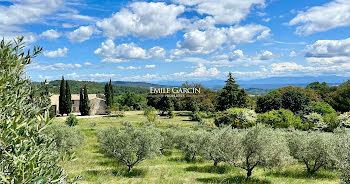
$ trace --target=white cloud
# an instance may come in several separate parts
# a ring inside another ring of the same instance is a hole
[[[60,37],[60,33],[55,30],[51,29],[49,30],[47,30],[43,32],[43,33],[39,36],[44,37],[48,39],[56,39]]]
[[[196,54],[208,54],[222,47],[223,44],[227,43],[227,44],[231,43],[240,44],[244,43],[253,42],[257,39],[263,39],[269,36],[270,29],[264,26],[260,25],[249,24],[244,26],[233,26],[226,28],[225,27],[219,28],[213,28],[206,30],[202,31],[198,30],[188,31],[190,32],[185,33],[183,42],[177,42],[177,49],[171,50],[172,57],[176,57],[189,55]]]
[[[262,51],[259,55],[259,58],[262,60],[269,60],[273,58],[274,56],[275,55],[271,52],[267,50]]]
[[[101,57],[103,62],[117,62],[115,63],[130,61],[128,60],[141,59],[146,59],[163,58],[165,54],[165,50],[162,48],[157,46],[150,49],[148,51],[140,47],[133,43],[126,43],[115,46],[114,41],[109,39],[104,42],[102,42],[100,47],[94,51],[95,54]]]
[[[65,75],[68,77],[65,79],[82,80],[99,81],[106,81],[110,79],[114,80],[112,79],[117,76],[115,75],[117,74],[100,73],[84,74],[78,74],[75,72]]]
[[[73,28],[78,26],[76,25],[75,25],[67,23],[63,23],[62,26],[64,28]]]
[[[151,65],[145,65],[144,69],[145,68],[148,69],[155,68],[157,66],[153,64]]]
[[[90,62],[85,62],[84,65],[88,66],[92,66],[93,64]]]
[[[180,19],[177,17],[185,11],[184,7],[171,4],[172,5],[167,5],[161,2],[135,2],[130,4],[128,8],[124,8],[110,17],[96,23],[96,25],[104,31],[104,35],[112,39],[119,36],[126,36],[131,34],[135,36],[146,36],[154,38],[170,35],[183,28],[184,26],[184,19]]]
[[[41,19],[43,16],[48,15],[58,10],[59,10],[59,8],[64,6],[64,4],[63,0],[24,0],[18,1],[20,0],[14,0],[12,5],[8,6],[0,6],[0,25],[2,26],[15,25],[25,24],[35,22]]]
[[[296,29],[296,33],[300,35],[308,35],[312,34],[316,32],[321,32],[329,30],[334,28],[348,26],[350,25],[350,0],[335,0],[331,2],[320,6],[310,7],[307,11],[303,12],[299,12],[298,15],[289,22],[289,25],[298,25]]]
[[[306,57],[326,57],[345,56],[350,56],[350,38],[348,38],[344,40],[319,40],[314,43],[315,44],[309,45],[307,46],[306,51]]]
[[[158,46],[154,46],[156,47],[153,47],[148,51],[151,58],[164,58],[166,53],[165,49]]]
[[[289,53],[289,57],[296,57],[297,55],[298,54],[294,51],[292,51]]]
[[[51,51],[46,51],[42,54],[44,54],[44,56],[52,58],[59,57],[65,57],[67,55],[68,51],[68,50],[65,46],[62,50],[62,48],[58,48],[57,50]]]
[[[142,69],[142,67],[138,67],[130,66],[127,67],[119,66],[116,68],[123,70],[133,70]]]
[[[142,68],[147,69],[155,68],[157,66],[153,64],[151,65],[145,65],[144,67],[138,66],[137,67],[133,66],[132,66],[125,67],[121,66],[116,67],[121,70],[135,70],[144,69]]]
[[[222,24],[231,25],[239,22],[245,19],[250,12],[251,8],[256,5],[263,7],[265,6],[265,0],[246,0],[242,1],[228,0],[219,0],[221,1],[213,0],[172,0],[174,2],[188,6],[194,6],[194,10],[203,15],[211,15],[215,21],[216,24]]]
[[[82,65],[80,64],[63,63],[57,63],[50,65],[41,65],[37,63],[34,63],[29,66],[30,71],[31,70],[39,70],[43,71],[48,70],[63,70],[74,69],[78,69],[82,68]]]
[[[72,32],[68,33],[68,38],[73,42],[78,42],[80,43],[90,39],[91,35],[96,32],[94,27],[92,26],[80,26],[80,27]]]
[[[207,69],[203,64],[199,64],[195,71],[189,73],[181,72],[172,74],[178,77],[189,79],[192,78],[192,79],[199,78],[205,78],[218,76],[220,73],[221,72],[214,67]]]
[[[343,40],[319,40],[314,43],[315,44],[307,45],[306,49],[306,53],[305,56],[308,61],[312,63],[325,64],[333,64],[336,62],[350,62],[350,38]]]

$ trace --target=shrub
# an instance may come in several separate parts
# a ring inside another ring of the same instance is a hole
[[[326,114],[323,119],[324,119],[324,121],[327,126],[327,130],[329,131],[333,131],[340,126],[340,122],[341,123],[338,117],[338,113],[329,113],[331,114]]]
[[[203,144],[205,144],[200,152],[200,155],[204,158],[208,160],[212,160],[215,167],[220,162],[225,161],[224,156],[228,154],[227,152],[231,152],[233,150],[228,149],[228,145],[236,141],[235,137],[233,135],[235,134],[234,130],[230,127],[225,127],[221,128],[215,129],[208,134],[208,136],[207,141]]]
[[[125,112],[123,111],[113,111],[115,112],[111,113],[109,117],[124,117],[125,116]]]
[[[130,107],[125,105],[126,106],[122,106],[122,110],[125,111],[130,111]]]
[[[168,112],[167,115],[169,118],[174,118],[175,116],[174,108],[172,107],[171,107]]]
[[[78,120],[76,115],[72,114],[70,114],[68,118],[67,118],[65,123],[69,126],[73,127],[74,126],[78,125]]]
[[[230,151],[224,152],[224,156],[226,161],[227,162],[235,167],[241,168],[247,171],[247,179],[251,176],[254,168],[259,165],[263,167],[283,166],[289,163],[293,160],[290,156],[287,142],[282,134],[269,128],[266,128],[262,125],[258,125],[252,128],[239,132],[234,132],[234,141],[228,144],[227,147]]]
[[[312,132],[294,131],[288,135],[288,143],[291,155],[296,159],[304,163],[306,167],[309,174],[313,174],[319,169],[324,166],[330,165],[334,161],[335,151],[334,153],[335,148],[334,139],[332,138],[332,134],[328,133],[316,132]]]
[[[217,113],[214,122],[216,126],[225,125],[230,125],[236,128],[245,128],[250,127],[255,125],[255,122],[257,118],[257,116],[255,112],[253,110],[244,108],[232,108],[228,109],[223,112]]]
[[[128,167],[128,171],[131,172],[134,166],[146,159],[154,156],[160,153],[161,143],[161,137],[159,131],[154,128],[150,126],[146,126],[139,128],[132,127],[130,124],[125,127],[125,130],[121,130],[113,128],[109,129],[103,131],[98,134],[98,141],[100,145],[101,151],[107,155],[118,160],[123,163]]]
[[[81,132],[74,128],[68,126],[68,125],[60,123],[61,124],[56,123],[47,127],[43,132],[43,133],[51,138],[55,141],[58,151],[62,153],[69,152],[70,152],[74,149],[81,146],[83,144],[84,138],[83,134]]]
[[[204,116],[205,118],[205,113],[203,112],[193,112],[191,116],[191,120],[193,121],[197,121],[201,122],[203,119]]]
[[[337,112],[327,103],[321,102],[311,102],[310,108],[311,106],[311,111],[322,115],[333,113]]]
[[[179,148],[181,150],[185,153],[185,160],[189,162],[190,161],[194,161],[195,157],[200,151],[203,147],[205,142],[207,142],[208,135],[206,131],[202,130],[198,130],[196,131],[184,129],[180,132],[178,132],[177,137],[176,137]]]
[[[284,109],[280,109],[278,110],[274,110],[267,112],[263,114],[260,114],[259,113],[257,122],[265,124],[274,128],[287,128],[289,127],[300,128],[302,120],[297,116],[294,115],[292,111]]]
[[[155,122],[157,120],[158,116],[156,111],[154,107],[150,106],[148,107],[144,110],[144,116],[146,116],[147,120],[150,122]]]
[[[0,183],[67,183],[65,174],[58,164],[59,160],[59,155],[55,148],[54,143],[45,136],[41,132],[50,122],[48,110],[49,110],[49,95],[36,96],[30,81],[25,75],[25,68],[31,63],[31,59],[37,56],[43,49],[35,46],[33,52],[28,49],[24,52],[25,47],[22,36],[13,42],[6,43],[3,39],[0,44],[0,120],[1,124],[0,129],[1,134],[0,169]]]
[[[321,114],[316,113],[312,113],[310,114],[305,116],[305,122],[303,124],[305,129],[305,126],[308,126],[307,129],[311,129],[311,128],[315,127],[315,129],[321,129],[321,130],[327,127],[323,120],[323,118]]]
[[[350,128],[350,112],[346,112],[341,114],[338,116],[338,118],[341,124],[341,126],[348,128]]]

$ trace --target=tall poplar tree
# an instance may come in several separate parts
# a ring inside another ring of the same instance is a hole
[[[72,104],[71,95],[70,88],[68,82],[69,81],[66,81],[66,85],[65,94],[66,98],[65,101],[66,108],[65,109],[68,116],[71,112],[72,110]]]
[[[66,99],[65,90],[65,85],[64,76],[62,76],[62,78],[60,86],[59,104],[59,113],[63,116],[64,113],[66,112],[65,107],[66,107],[65,103]]]

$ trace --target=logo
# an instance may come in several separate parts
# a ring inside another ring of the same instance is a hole
[[[201,88],[181,88],[177,87],[169,88],[158,88],[150,87],[150,92],[149,90],[150,95],[147,96],[152,97],[160,97],[164,96],[169,97],[196,97],[203,96],[198,94],[201,94]]]

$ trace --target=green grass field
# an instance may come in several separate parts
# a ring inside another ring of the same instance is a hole
[[[339,183],[338,173],[331,170],[322,169],[313,176],[308,176],[303,165],[299,164],[282,169],[278,168],[270,170],[259,168],[254,169],[252,178],[246,182],[245,177],[245,171],[222,163],[216,168],[212,167],[212,162],[204,160],[198,157],[194,163],[187,163],[183,158],[182,153],[178,150],[167,150],[164,155],[159,156],[155,158],[146,160],[137,165],[131,173],[126,173],[126,166],[118,163],[118,161],[108,158],[99,152],[96,134],[101,130],[111,127],[123,127],[123,122],[127,121],[139,127],[146,120],[142,111],[132,111],[126,112],[125,117],[114,118],[106,117],[79,119],[79,123],[76,127],[83,132],[86,137],[83,147],[76,150],[77,160],[61,164],[71,178],[78,175],[82,178],[78,183],[99,183],[103,184],[112,183],[206,183],[274,183],[278,184],[289,183],[317,183],[321,184],[334,183]],[[177,112],[175,117],[171,120],[166,117],[160,117],[156,127],[161,128],[168,128],[175,125],[186,127],[193,127],[198,125],[198,122],[191,121],[185,112]],[[56,118],[53,123],[63,123],[64,119],[60,118]]]

